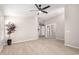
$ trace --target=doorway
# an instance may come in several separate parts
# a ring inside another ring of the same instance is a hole
[[[51,39],[53,38],[54,40],[56,37],[56,28],[54,24],[50,24],[46,25],[46,32],[45,37]]]

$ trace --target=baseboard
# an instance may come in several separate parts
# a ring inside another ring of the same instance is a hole
[[[69,44],[63,44],[66,46],[74,48],[79,49],[79,47],[77,46],[76,46]]]
[[[24,42],[29,41],[36,40],[38,39],[30,39],[28,40],[24,40],[20,41],[12,42],[12,44]]]
[[[27,41],[38,40],[38,38],[34,38],[34,39],[22,40],[12,41],[12,44],[19,43],[26,42]],[[3,46],[6,46],[7,44],[8,43],[4,43]]]

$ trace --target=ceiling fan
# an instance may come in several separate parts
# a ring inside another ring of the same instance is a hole
[[[38,16],[40,12],[48,14],[48,12],[44,10],[50,7],[49,5],[42,8],[42,5],[40,4],[35,4],[35,6],[36,6],[38,10],[37,9],[36,11],[38,11],[38,15],[37,13]],[[35,10],[32,10],[34,11],[35,11]]]
[[[50,7],[49,5],[45,7],[41,8],[42,5],[40,4],[35,4],[35,5],[39,11],[40,11],[47,14],[48,12],[44,10]]]

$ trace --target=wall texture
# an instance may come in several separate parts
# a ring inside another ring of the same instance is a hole
[[[0,9],[0,43],[1,45],[4,39],[4,17],[2,9]]]
[[[4,38],[4,18],[2,9],[0,9],[0,53],[2,51],[3,47],[3,46],[4,42],[3,44]]]
[[[54,17],[53,17],[45,22],[46,25],[52,24],[53,26],[55,24],[56,25],[55,28],[56,28],[55,31],[56,39],[64,40],[64,27],[65,29],[64,24],[64,13],[59,15],[58,15]]]
[[[13,43],[26,41],[38,39],[38,31],[37,30],[38,26],[37,28],[38,24],[37,19],[33,16],[27,16],[29,17],[25,16],[6,16],[5,19],[5,23],[6,25],[8,21],[9,23],[9,21],[14,23],[16,26],[16,31],[11,35],[12,39],[12,41],[15,42]],[[6,34],[6,41],[8,37]]]
[[[67,46],[76,47],[74,48],[79,48],[79,5],[66,5],[65,12],[66,13],[65,17],[66,15],[65,20],[65,24],[66,22],[65,29],[65,45]]]

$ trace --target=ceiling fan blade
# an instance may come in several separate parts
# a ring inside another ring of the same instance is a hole
[[[41,9],[44,10],[50,7],[49,5],[43,8]]]
[[[39,7],[36,3],[35,5],[38,9],[39,10],[41,9]]]
[[[32,12],[33,11],[40,11],[38,10],[28,10]]]
[[[49,12],[45,11],[42,11],[42,12],[47,14]]]

